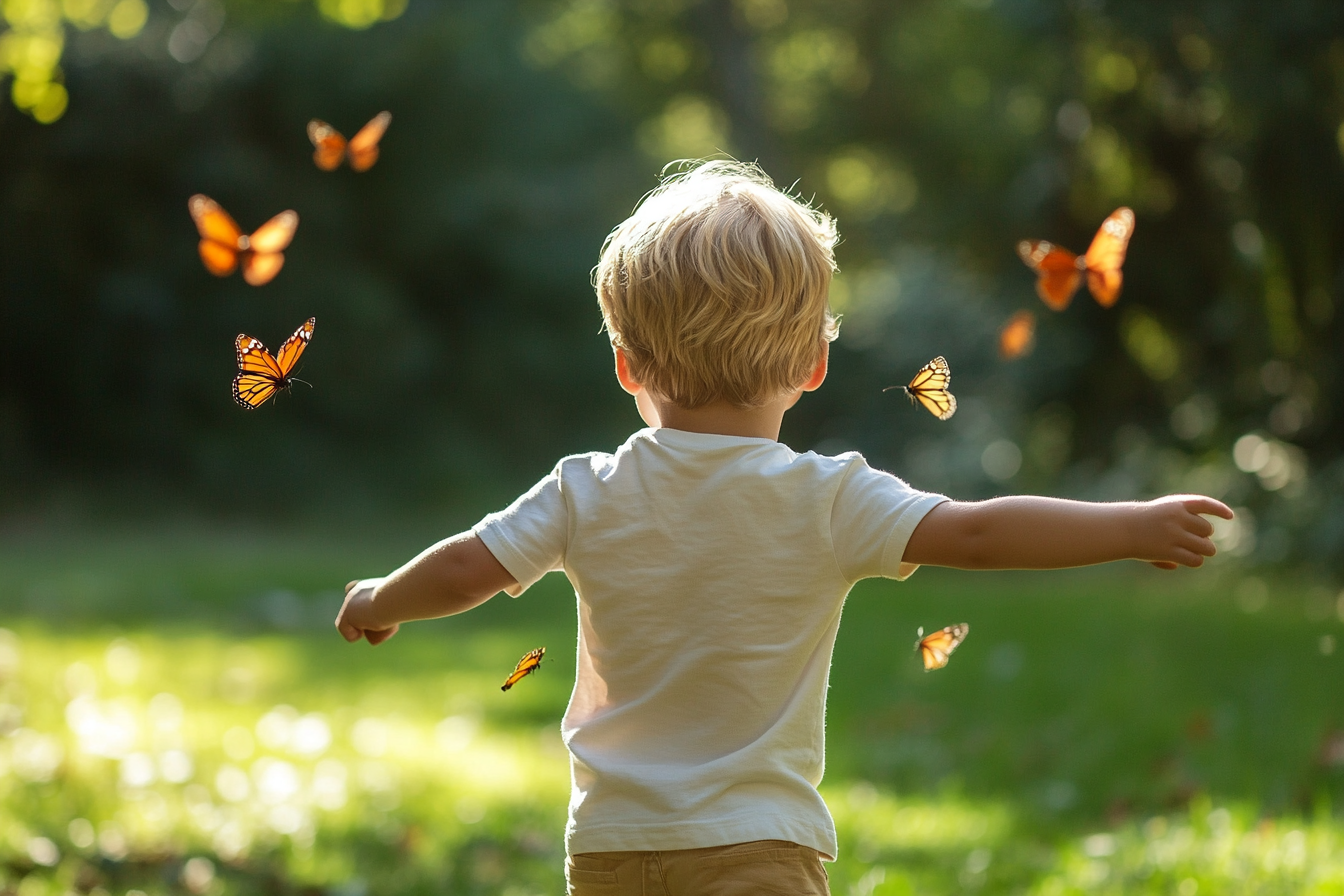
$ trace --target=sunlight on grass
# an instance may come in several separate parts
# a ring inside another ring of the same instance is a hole
[[[0,887],[22,895],[187,892],[212,896],[250,892],[277,880],[336,894],[413,891],[428,886],[451,892],[553,892],[559,887],[567,769],[557,725],[522,722],[486,708],[503,706],[493,677],[429,667],[396,681],[373,678],[346,691],[317,676],[298,639],[147,635],[104,637],[0,630]],[[1344,886],[1344,830],[1324,807],[1315,818],[1263,818],[1250,807],[1218,806],[1197,798],[1186,813],[1138,820],[1083,836],[1044,840],[1009,802],[971,799],[953,790],[906,799],[866,781],[842,782],[824,788],[839,829],[842,854],[830,869],[836,894],[892,894],[1017,891],[1052,896],[1074,893],[1334,893]],[[505,660],[510,643],[491,648]]]
[[[545,892],[558,878],[568,773],[557,727],[496,726],[482,708],[499,686],[478,676],[426,676],[401,683],[419,702],[407,713],[405,695],[384,694],[385,682],[333,700],[333,694],[303,685],[302,656],[284,641],[260,639],[240,645],[218,637],[65,638],[42,632],[0,630],[0,779],[0,876],[0,888],[13,884],[23,896],[65,892],[75,881],[81,889],[164,891],[164,874],[196,893],[250,892],[268,875],[352,893],[403,889],[414,882],[528,883]],[[287,682],[288,703],[272,704],[265,698],[280,679]],[[379,714],[380,704],[399,708]]]
[[[568,772],[558,727],[574,664],[572,595],[558,577],[541,584],[524,601],[498,600],[465,617],[410,626],[385,648],[346,644],[331,630],[333,558],[315,555],[303,567],[273,559],[232,577],[206,552],[191,556],[114,551],[60,563],[36,555],[8,565],[0,596],[31,609],[0,628],[0,894],[18,896],[300,893],[331,896],[426,893],[535,894],[561,892]],[[1317,644],[1343,624],[1318,591],[1275,583],[1252,609],[1220,596],[1231,588],[1210,579],[1200,593],[1094,577],[1058,578],[1055,592],[1028,578],[1002,579],[986,597],[932,574],[916,587],[866,583],[849,602],[833,669],[824,795],[837,823],[841,855],[828,869],[836,896],[975,893],[1068,894],[1320,894],[1344,892],[1344,826],[1332,810],[1344,768],[1344,737],[1331,712],[1339,671]],[[914,656],[892,663],[891,637],[930,616],[975,619],[975,633],[946,671],[926,675]],[[504,695],[498,686],[525,648],[549,645],[544,669]],[[70,593],[76,587],[126,597],[96,606]],[[1037,636],[1042,619],[1052,620],[1049,640]],[[1266,641],[1297,647],[1267,654]],[[1110,592],[1135,587],[1126,603]]]
[[[1249,807],[1215,806],[1206,799],[1196,799],[1185,813],[1152,818],[1052,844],[1037,841],[1019,825],[1009,804],[969,800],[952,795],[936,799],[903,800],[862,782],[824,792],[838,824],[843,853],[831,872],[834,892],[861,896],[911,893],[1024,892],[1046,896],[1073,894],[1127,894],[1340,893],[1344,887],[1344,827],[1324,809],[1316,818],[1265,818]]]

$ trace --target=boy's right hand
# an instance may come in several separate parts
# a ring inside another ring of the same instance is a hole
[[[376,589],[385,579],[381,577],[354,581],[347,584],[344,603],[334,623],[346,641],[353,642],[365,637],[371,645],[379,644],[396,634],[400,626],[394,623],[389,626],[377,619],[374,609],[374,597]]]
[[[1136,534],[1139,546],[1139,558],[1147,560],[1159,569],[1174,570],[1180,566],[1197,567],[1217,552],[1211,537],[1215,529],[1203,515],[1210,515],[1229,520],[1233,519],[1233,511],[1219,500],[1199,495],[1170,495],[1140,505],[1143,523]]]

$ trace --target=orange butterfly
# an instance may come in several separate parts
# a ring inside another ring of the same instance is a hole
[[[926,671],[942,668],[947,665],[950,655],[965,638],[969,631],[969,624],[962,623],[943,628],[925,637],[923,627],[918,628],[916,650],[921,652],[924,665]]]
[[[246,409],[255,409],[279,391],[290,388],[293,378],[291,374],[312,337],[315,327],[315,318],[309,318],[281,347],[276,356],[272,356],[260,341],[243,334],[237,336],[235,345],[239,372],[233,380],[233,398]]]
[[[546,650],[544,646],[529,652],[522,657],[501,687],[501,691],[506,691],[523,678],[539,669]]]
[[[1019,257],[1038,275],[1037,294],[1052,310],[1060,311],[1068,306],[1085,273],[1089,289],[1096,301],[1104,307],[1111,307],[1118,299],[1123,279],[1121,269],[1126,256],[1127,246],[1135,227],[1135,215],[1129,208],[1122,207],[1116,210],[1104,221],[1085,255],[1080,257],[1067,250],[1046,241],[1020,241],[1017,246]]]
[[[1036,320],[1034,313],[1023,310],[1015,313],[1002,327],[999,334],[999,353],[1004,360],[1014,360],[1029,354],[1034,347],[1034,335]]]
[[[243,233],[234,220],[213,200],[201,193],[189,198],[188,208],[202,238],[198,247],[202,261],[210,273],[222,277],[231,274],[241,261],[244,280],[252,286],[264,285],[275,277],[284,265],[283,250],[290,244],[298,224],[298,214],[292,210],[282,212],[271,219],[250,236]]]
[[[908,385],[887,387],[882,391],[888,391],[899,388],[905,392],[913,405],[917,399],[926,409],[940,420],[947,420],[954,414],[957,408],[956,398],[947,390],[950,384],[950,368],[945,358],[939,356],[920,369]]]
[[[310,140],[315,148],[313,159],[317,166],[324,171],[331,171],[338,168],[343,158],[348,158],[351,169],[357,172],[367,171],[379,158],[378,144],[388,127],[392,117],[386,110],[373,118],[347,142],[344,136],[327,123],[313,118],[308,124],[307,131]]]

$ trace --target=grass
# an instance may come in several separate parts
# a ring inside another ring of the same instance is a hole
[[[345,579],[386,569],[431,540],[419,532],[353,542],[307,536],[248,537],[188,529],[126,536],[8,535],[0,545],[0,894],[247,894],[559,893],[568,774],[558,731],[574,664],[573,597],[562,578],[550,577],[518,601],[503,596],[460,618],[410,625],[387,646],[345,645],[329,627]],[[863,582],[850,597],[838,641],[830,691],[826,796],[840,830],[841,856],[829,868],[835,894],[992,893],[1338,893],[1344,889],[1344,714],[1338,701],[1344,674],[1338,594],[1288,576],[1265,582],[1220,561],[1203,571],[1169,574],[1122,566],[1049,575],[989,575],[923,570],[907,583]],[[972,632],[946,670],[926,675],[910,650],[915,628],[969,621]],[[546,644],[547,665],[505,695],[498,685],[523,651]]]

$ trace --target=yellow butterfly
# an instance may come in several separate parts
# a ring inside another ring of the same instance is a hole
[[[883,391],[900,388],[910,397],[912,404],[917,400],[931,413],[940,420],[947,420],[954,414],[957,408],[956,398],[948,390],[950,383],[950,368],[945,358],[940,355],[920,369],[908,385],[887,387]]]
[[[921,652],[926,672],[945,667],[951,654],[964,639],[969,631],[969,624],[962,623],[946,627],[925,637],[923,627],[918,628],[916,650]]]
[[[519,661],[512,672],[501,687],[501,691],[506,691],[523,678],[539,669],[546,650],[544,646],[533,650],[524,655]]]

